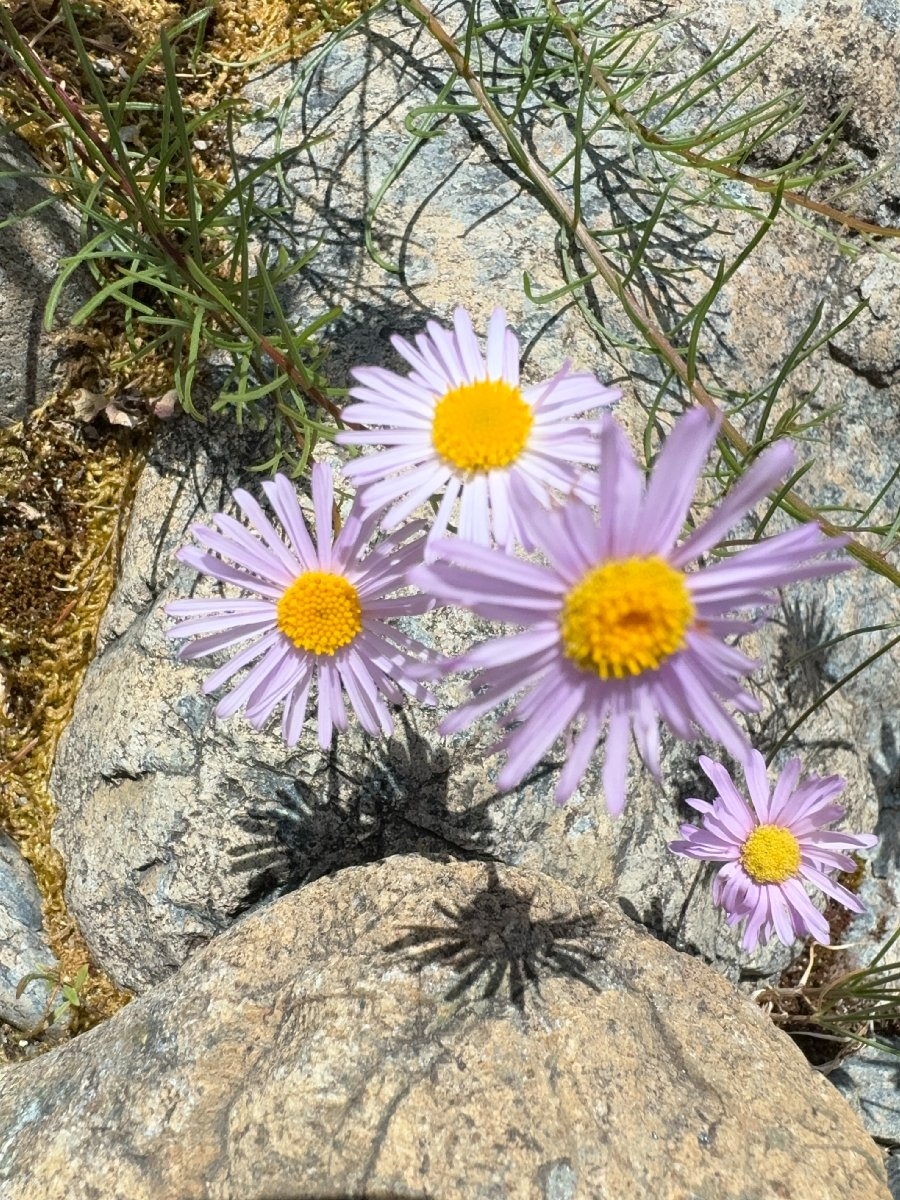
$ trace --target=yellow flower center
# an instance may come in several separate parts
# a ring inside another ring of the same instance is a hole
[[[523,398],[519,389],[501,380],[485,380],[463,385],[445,394],[436,405],[432,425],[432,443],[437,454],[453,468],[466,472],[481,472],[508,466],[518,458],[525,446],[533,424],[533,411]]]
[[[749,835],[741,850],[741,864],[749,876],[758,884],[780,884],[796,875],[801,861],[801,850],[797,839],[788,829],[775,825],[765,824],[759,826]]]
[[[337,650],[353,641],[362,629],[362,611],[357,591],[353,585],[342,576],[320,571],[308,571],[293,581],[283,594],[277,604],[277,623],[280,630],[300,649],[314,654],[333,655]]]
[[[594,672],[604,679],[631,676],[656,669],[685,644],[685,635],[694,617],[694,609],[683,575],[657,556],[607,562],[591,569],[565,598],[560,622],[564,654],[582,669]]]

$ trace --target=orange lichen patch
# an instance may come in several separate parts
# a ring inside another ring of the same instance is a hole
[[[80,682],[93,653],[97,627],[115,581],[117,557],[127,515],[127,504],[142,456],[137,439],[118,430],[99,434],[70,420],[64,400],[45,405],[30,421],[0,433],[0,665],[4,702],[0,711],[0,825],[15,841],[31,865],[44,900],[44,926],[64,976],[72,979],[90,955],[64,903],[65,866],[49,840],[55,813],[48,784],[56,743],[70,716]],[[93,1024],[120,1008],[129,996],[96,971],[90,973],[73,1029]]]
[[[323,4],[310,3],[305,0],[262,0],[249,6],[243,0],[220,0],[207,48],[214,57],[230,64],[249,63],[269,56],[280,59],[300,56],[326,29],[339,27],[357,14],[360,6],[343,3]]]

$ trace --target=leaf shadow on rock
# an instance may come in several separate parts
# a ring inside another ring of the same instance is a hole
[[[874,832],[879,839],[875,857],[872,863],[872,871],[875,877],[880,878],[895,876],[900,868],[900,741],[896,730],[888,720],[883,720],[880,735],[881,763],[871,754],[868,760],[869,769],[878,798],[879,810]]]
[[[487,885],[458,910],[434,903],[445,923],[408,926],[404,935],[384,947],[387,953],[403,954],[417,973],[434,964],[446,965],[457,978],[444,995],[449,1002],[458,999],[466,992],[481,985],[481,1000],[496,997],[507,982],[509,1003],[524,1013],[529,989],[540,1000],[541,975],[566,976],[597,992],[603,991],[595,965],[604,961],[604,954],[596,947],[598,915],[590,913],[551,919],[536,918],[532,912],[533,898],[500,883],[494,863],[489,863]]]
[[[398,730],[392,737],[368,743],[364,753],[349,761],[337,743],[310,776],[296,779],[276,790],[277,802],[251,807],[239,822],[250,840],[232,850],[232,872],[250,876],[242,910],[344,868],[375,862],[394,854],[414,853],[437,857],[488,861],[493,855],[490,809],[494,795],[456,812],[448,802],[447,783],[452,765],[444,747],[433,747],[413,726],[409,716],[401,710]]]

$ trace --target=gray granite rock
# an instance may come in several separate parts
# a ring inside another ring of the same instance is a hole
[[[18,998],[15,992],[25,976],[43,968],[53,970],[58,964],[43,931],[40,896],[30,869],[11,839],[0,832],[0,1019],[17,1029],[26,1030],[35,1027],[44,1015],[50,992],[49,985],[41,980],[31,981]]]
[[[44,309],[62,258],[75,252],[78,245],[77,220],[40,180],[40,169],[24,143],[18,137],[0,128],[0,224],[18,216],[0,229],[0,428],[25,417],[63,380],[63,356],[55,338],[43,330]],[[56,320],[65,320],[89,295],[89,280],[79,273],[67,284]]]
[[[848,1106],[782,1033],[712,970],[637,930],[616,909],[532,871],[396,857],[319,881],[243,920],[192,959],[182,971],[87,1034],[27,1064],[7,1068],[0,1077],[0,1186],[5,1200],[158,1200],[227,1200],[307,1196],[438,1196],[445,1200],[500,1200],[508,1197],[751,1200],[888,1200],[882,1156]]]
[[[900,1147],[900,1038],[883,1039],[892,1050],[863,1047],[855,1054],[843,1061],[828,1077],[859,1115],[870,1135],[884,1142]]]

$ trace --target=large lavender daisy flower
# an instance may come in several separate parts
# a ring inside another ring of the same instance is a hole
[[[319,463],[311,470],[316,542],[311,540],[294,488],[281,474],[262,486],[291,544],[287,544],[252,497],[240,488],[233,494],[251,525],[253,533],[231,516],[219,513],[212,518],[217,530],[195,525],[190,530],[207,551],[189,545],[176,556],[196,571],[255,594],[251,597],[176,600],[165,607],[168,615],[189,618],[167,632],[173,638],[198,637],[179,651],[183,660],[201,657],[254,639],[204,681],[203,692],[212,693],[250,663],[256,664],[219,702],[215,714],[225,718],[244,706],[249,723],[259,729],[282,702],[282,733],[288,745],[296,745],[303,727],[311,683],[318,680],[318,744],[327,749],[334,730],[348,727],[342,688],[366,733],[390,733],[394,725],[384,700],[400,703],[403,690],[429,703],[432,697],[410,672],[422,666],[412,655],[430,655],[423,646],[384,622],[394,617],[425,612],[433,602],[419,593],[390,599],[389,592],[405,587],[407,570],[421,561],[425,541],[422,522],[412,523],[368,552],[366,548],[376,524],[376,515],[364,515],[356,501],[336,539],[332,533],[333,483],[331,468]]]
[[[393,504],[383,520],[385,529],[396,525],[434,494],[444,491],[428,541],[446,532],[456,501],[460,499],[458,527],[461,537],[486,546],[493,540],[509,550],[521,535],[510,501],[510,484],[516,479],[540,504],[548,505],[552,489],[568,492],[578,484],[580,463],[597,465],[597,421],[576,422],[570,419],[619,399],[620,390],[603,386],[591,373],[572,373],[567,362],[550,380],[520,388],[517,336],[506,327],[505,311],[496,308],[488,325],[486,361],[479,347],[467,311],[456,308],[452,333],[431,320],[414,345],[395,335],[391,343],[413,369],[406,377],[378,367],[359,367],[351,371],[358,384],[349,391],[358,402],[343,409],[346,420],[375,428],[342,431],[336,439],[343,445],[380,445],[388,448],[349,462],[343,472],[359,487],[366,512]]]
[[[504,790],[517,785],[563,733],[580,730],[569,748],[555,796],[562,803],[573,793],[606,727],[603,784],[609,809],[615,815],[624,807],[630,731],[646,766],[659,778],[659,716],[677,737],[690,741],[705,733],[740,759],[749,745],[727,708],[754,712],[759,703],[741,687],[742,678],[758,665],[723,640],[755,626],[728,613],[772,603],[774,588],[845,569],[846,561],[812,561],[833,545],[813,523],[767,539],[708,566],[686,569],[723,537],[789,470],[793,458],[790,446],[779,442],[762,455],[706,521],[677,544],[701,469],[716,435],[717,425],[698,409],[682,416],[666,441],[647,485],[621,430],[610,417],[604,417],[597,491],[601,517],[575,497],[552,512],[534,511],[528,523],[531,539],[547,558],[547,565],[521,561],[501,552],[458,539],[444,539],[431,547],[435,561],[414,571],[411,579],[442,601],[467,607],[485,618],[523,625],[523,631],[489,640],[454,661],[455,668],[479,670],[472,684],[475,697],[444,720],[441,730],[453,733],[526,688],[504,723],[518,726],[499,744],[509,755],[498,782]]]
[[[712,883],[713,902],[725,910],[730,925],[746,920],[742,946],[749,952],[775,934],[787,946],[796,938],[810,936],[826,946],[829,942],[829,926],[804,889],[803,882],[811,883],[855,913],[866,911],[858,898],[825,872],[856,870],[856,864],[847,852],[872,847],[878,839],[873,835],[836,832],[825,828],[845,815],[842,807],[831,802],[845,787],[843,778],[810,776],[800,782],[801,760],[790,760],[771,793],[762,754],[753,749],[743,769],[752,809],[742,796],[724,767],[702,755],[698,762],[719,793],[712,803],[692,798],[686,802],[703,815],[700,826],[681,825],[682,838],[668,844],[676,854],[723,863]]]

